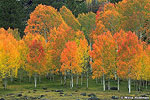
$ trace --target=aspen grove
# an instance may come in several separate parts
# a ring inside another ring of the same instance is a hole
[[[55,76],[58,76],[61,85],[70,86],[71,89],[76,86],[82,86],[83,82],[83,78],[86,78],[86,88],[89,88],[89,79],[101,79],[103,84],[103,91],[106,91],[106,81],[108,82],[107,85],[109,91],[112,84],[110,80],[115,80],[117,84],[118,91],[121,91],[120,86],[121,80],[128,80],[127,88],[129,93],[133,92],[131,86],[133,82],[139,83],[137,90],[140,89],[142,81],[144,83],[146,90],[150,81],[150,34],[150,0],[124,0],[114,4],[107,2],[102,10],[100,7],[96,14],[92,12],[79,14],[76,18],[72,13],[67,7],[63,6],[59,11],[51,6],[44,5],[40,4],[35,9],[30,15],[30,17],[27,22],[27,25],[24,31],[25,35],[22,39],[17,29],[11,29],[5,30],[4,28],[0,28],[0,78],[4,84],[5,90],[7,87],[7,80],[10,78],[13,82],[13,78],[21,78],[22,72],[26,74],[30,81],[31,77],[34,77],[34,83],[35,89],[39,83],[36,78],[47,78],[55,80]],[[69,79],[70,85],[67,85],[67,80]],[[79,84],[79,79],[82,81]]]

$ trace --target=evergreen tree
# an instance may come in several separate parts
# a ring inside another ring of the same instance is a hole
[[[24,24],[23,17],[24,19],[23,15],[24,16],[23,6],[19,0],[0,0],[0,27],[2,27],[6,29],[10,28],[9,27],[13,29],[18,28],[20,33],[21,31],[22,33],[23,32],[25,24],[24,26]],[[23,33],[21,35],[22,37]]]

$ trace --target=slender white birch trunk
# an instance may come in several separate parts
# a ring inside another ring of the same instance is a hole
[[[34,78],[34,83],[36,84],[34,84],[36,89],[37,85],[37,75],[35,73]]]
[[[118,92],[120,90],[120,86],[119,77],[118,78]]]
[[[105,91],[105,81],[104,72],[103,75],[103,91]]]
[[[110,90],[110,79],[108,79],[108,90]]]
[[[71,86],[73,89],[73,73],[71,76]]]
[[[131,78],[129,78],[128,83],[129,93],[131,93]]]

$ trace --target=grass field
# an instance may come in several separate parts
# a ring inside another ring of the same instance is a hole
[[[54,78],[56,79],[55,81],[51,81],[47,79],[43,78],[41,83],[38,82],[37,84],[37,88],[35,90],[33,80],[33,78],[31,83],[29,83],[27,78],[23,78],[22,82],[20,83],[19,79],[18,79],[12,83],[9,80],[7,90],[4,90],[1,84],[0,89],[0,98],[4,98],[4,100],[88,100],[88,98],[91,98],[87,95],[92,93],[96,95],[96,97],[100,99],[101,100],[112,100],[112,96],[116,96],[120,98],[119,99],[124,96],[140,97],[143,95],[149,96],[150,98],[150,85],[147,90],[143,88],[142,91],[135,91],[134,85],[132,85],[132,93],[130,94],[128,94],[127,81],[122,81],[120,85],[120,92],[116,90],[106,90],[104,93],[103,90],[102,85],[100,81],[96,84],[96,81],[91,79],[89,81],[89,87],[90,88],[86,89],[86,79],[84,79],[82,88],[79,83],[78,89],[75,84],[76,82],[74,79],[74,88],[72,89],[70,89],[69,84],[69,79],[67,82],[67,86],[65,87],[60,84],[60,82],[59,77]],[[111,80],[111,87],[117,87],[117,81]],[[62,90],[65,92],[56,92],[56,90]],[[86,94],[86,96],[80,95],[82,93]],[[141,100],[143,100],[142,98]],[[80,81],[79,82],[80,84]],[[44,88],[46,89],[43,89]]]

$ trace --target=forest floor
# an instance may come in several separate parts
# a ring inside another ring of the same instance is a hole
[[[89,87],[90,88],[86,89],[86,79],[84,79],[82,88],[79,84],[78,89],[75,84],[76,83],[74,79],[74,88],[72,89],[69,88],[69,79],[67,82],[67,86],[65,87],[60,84],[60,80],[56,78],[56,80],[54,81],[50,80],[52,81],[43,78],[42,81],[43,82],[37,83],[37,88],[34,88],[34,82],[29,83],[27,79],[24,78],[20,83],[18,79],[12,83],[9,81],[8,80],[8,85],[6,90],[5,91],[1,85],[0,88],[0,100],[111,100],[119,98],[117,99],[120,100],[127,100],[127,99],[124,98],[128,98],[128,100],[131,100],[136,97],[138,98],[133,100],[149,100],[148,98],[150,98],[150,85],[147,90],[141,87],[143,91],[135,91],[135,88],[133,84],[132,87],[132,93],[130,94],[128,93],[127,82],[128,81],[122,81],[120,85],[120,91],[114,90],[106,90],[104,93],[102,85],[100,81],[96,84],[96,81],[91,79],[89,81]],[[111,87],[117,87],[117,81],[111,80]],[[95,99],[98,98],[100,99]],[[123,98],[125,99],[120,99]],[[91,97],[90,95],[91,93]],[[79,82],[80,84],[80,81]],[[93,99],[90,99],[91,98]]]

